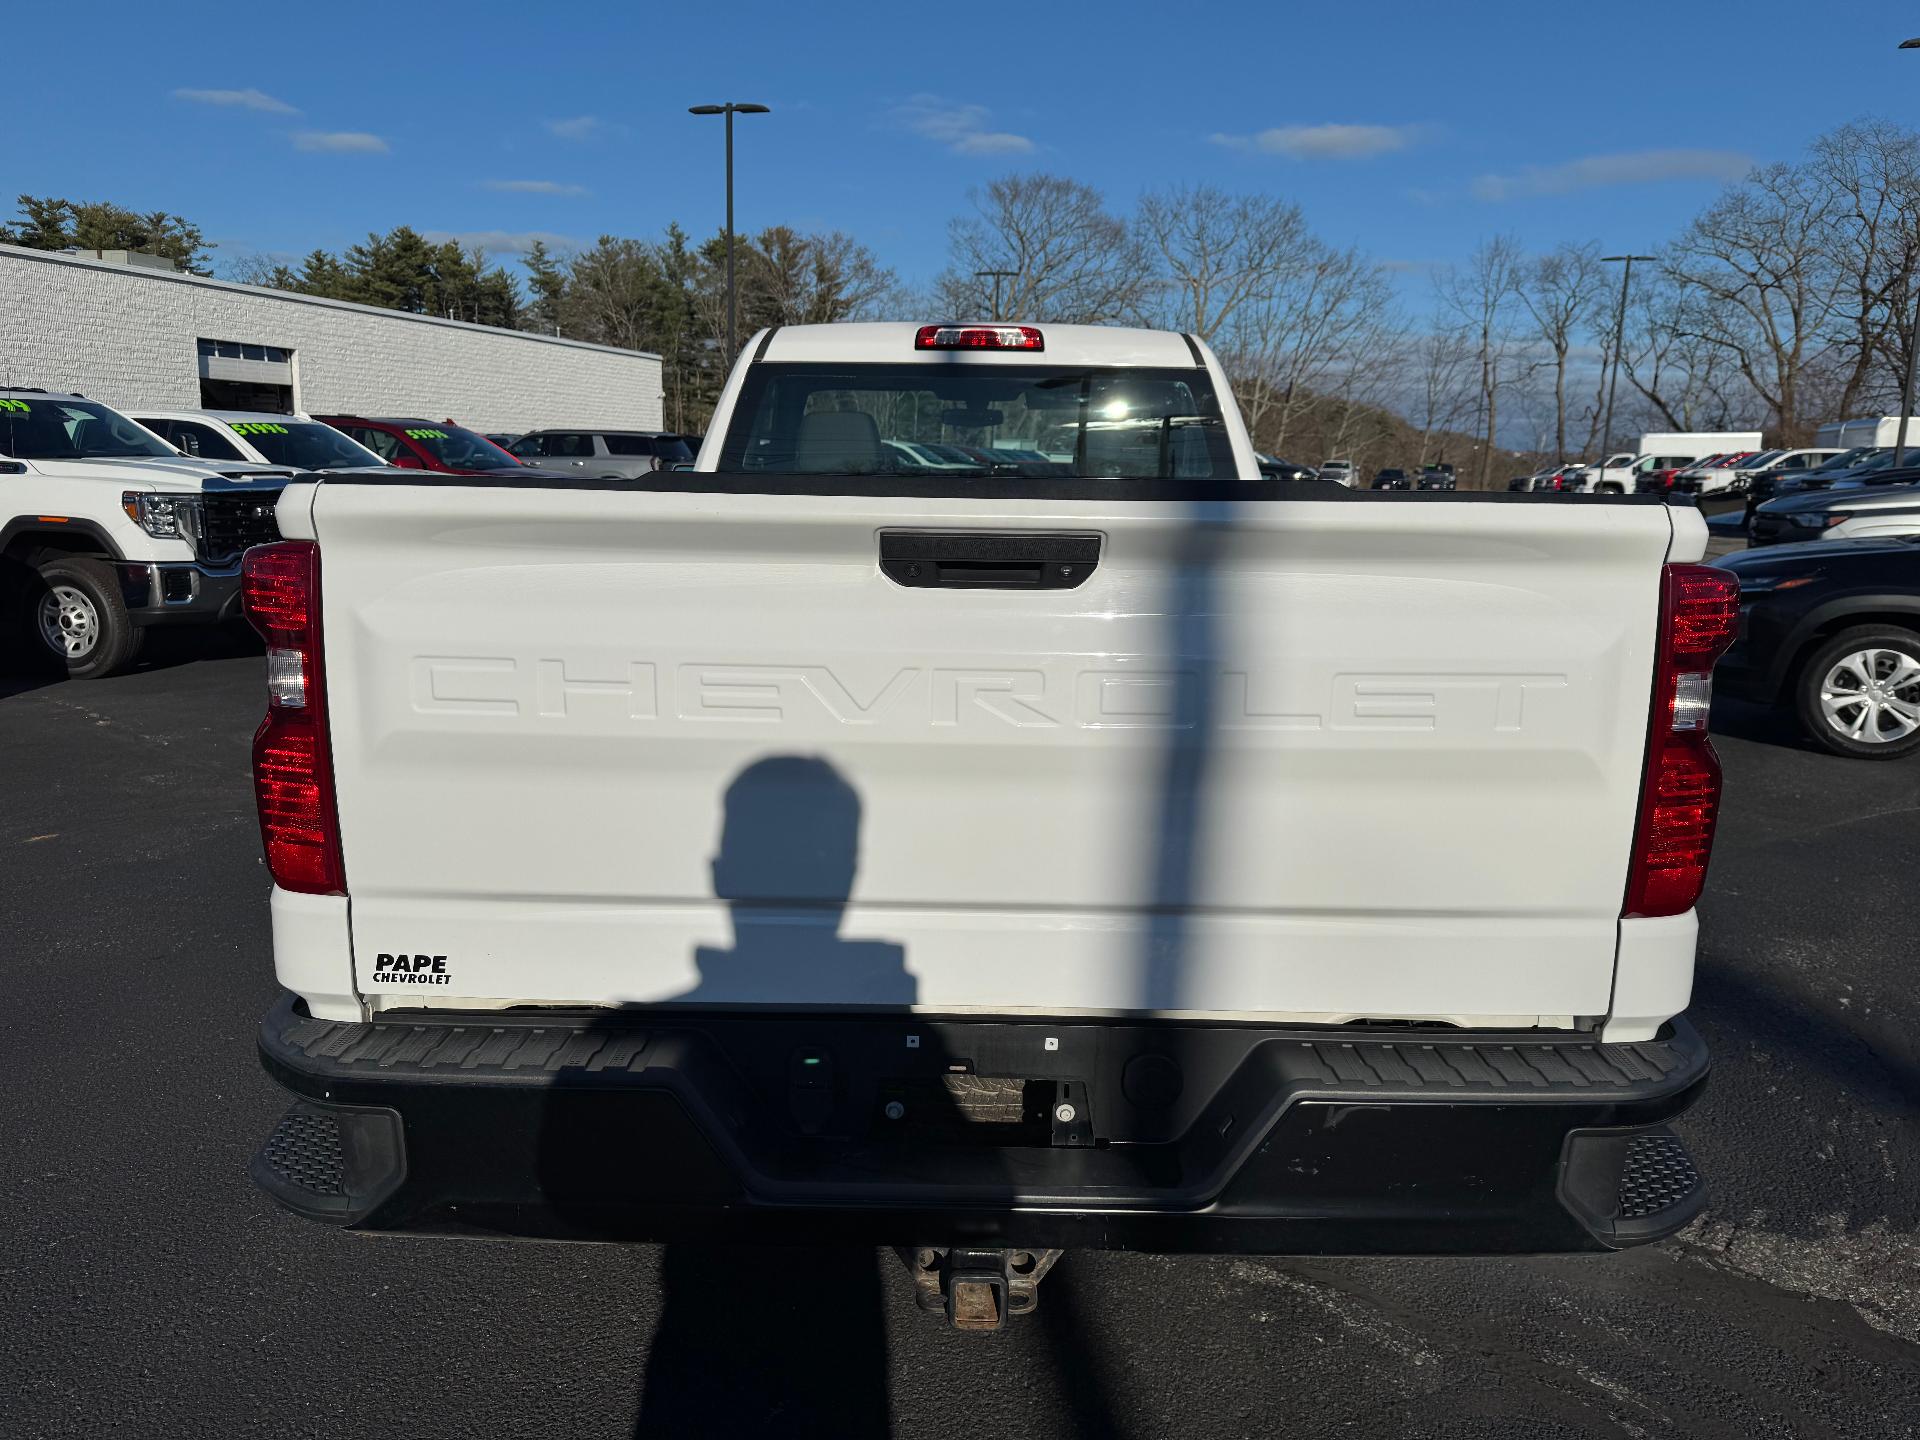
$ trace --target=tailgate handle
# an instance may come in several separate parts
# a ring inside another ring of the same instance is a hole
[[[1091,575],[1099,563],[1102,537],[1098,534],[1054,532],[1050,533],[888,531],[879,535],[879,561],[882,572],[895,583],[912,588],[1075,589]]]

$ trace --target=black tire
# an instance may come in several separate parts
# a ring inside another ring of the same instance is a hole
[[[100,678],[122,671],[139,654],[145,632],[133,624],[110,566],[97,559],[56,554],[42,557],[36,565],[24,614],[28,645],[43,663],[73,678]]]
[[[1907,709],[1920,716],[1920,633],[1894,625],[1865,625],[1838,632],[1810,655],[1794,679],[1795,707],[1804,730],[1816,744],[1834,754],[1859,759],[1892,760],[1920,749],[1920,719],[1902,734],[1898,731],[1908,722]],[[1867,690],[1869,669],[1876,685],[1903,674],[1908,678],[1858,702],[1832,699],[1854,689]],[[1856,737],[1850,730],[1868,730],[1885,738]],[[1902,708],[1896,710],[1878,702],[1889,698]]]
[[[1603,482],[1596,485],[1594,493],[1599,494],[1625,494],[1624,486],[1617,482]]]

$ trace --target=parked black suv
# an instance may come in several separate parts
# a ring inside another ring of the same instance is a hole
[[[1833,753],[1858,758],[1891,759],[1920,749],[1920,535],[1879,540],[1821,541],[1775,546],[1726,556],[1713,563],[1738,575],[1741,584],[1739,636],[1715,669],[1715,688],[1734,697],[1793,709],[1810,740]]]

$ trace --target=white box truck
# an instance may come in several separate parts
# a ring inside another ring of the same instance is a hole
[[[1881,448],[1893,446],[1897,440],[1900,423],[1899,416],[1885,417],[1866,417],[1836,421],[1820,427],[1816,435],[1816,446],[1839,451],[1861,446]],[[1920,417],[1908,417],[1906,442],[1909,447],[1920,447]]]

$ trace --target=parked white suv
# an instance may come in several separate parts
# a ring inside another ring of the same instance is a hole
[[[148,407],[128,407],[127,414],[190,457],[218,464],[243,461],[307,471],[373,467],[389,468],[379,455],[332,426],[299,414],[210,410],[165,410]]]
[[[1336,459],[1327,461],[1318,469],[1318,479],[1330,480],[1349,487],[1355,485],[1357,474],[1356,467],[1351,460]]]
[[[36,389],[0,388],[0,612],[22,635],[29,652],[77,677],[101,677],[124,667],[138,654],[147,626],[174,623],[207,623],[238,615],[240,556],[248,546],[277,539],[273,509],[291,470],[242,461],[211,463],[187,458],[150,430],[98,401]]]

